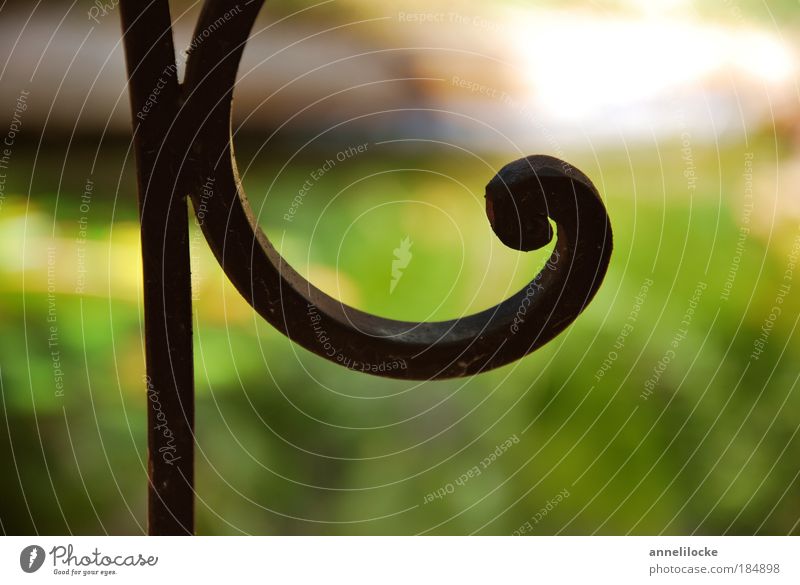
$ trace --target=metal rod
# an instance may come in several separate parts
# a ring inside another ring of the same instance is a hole
[[[144,1],[122,0],[120,4],[134,126],[143,266],[147,380],[149,489],[148,494],[148,532],[152,535],[189,535],[194,533],[194,395],[190,269],[187,202],[179,165],[186,147],[176,122],[180,107],[180,89],[177,78],[168,0]]]

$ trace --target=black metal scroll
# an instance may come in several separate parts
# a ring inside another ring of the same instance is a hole
[[[486,187],[487,216],[500,241],[520,251],[541,248],[552,240],[551,220],[557,225],[557,241],[547,264],[521,291],[491,309],[452,321],[414,323],[381,318],[348,306],[320,291],[287,264],[258,226],[239,181],[231,138],[232,97],[240,58],[263,0],[234,5],[224,0],[207,0],[199,18],[182,85],[178,83],[167,0],[120,0],[130,89],[139,185],[143,260],[148,396],[159,407],[149,409],[150,486],[148,531],[152,534],[193,534],[193,403],[191,304],[187,225],[187,195],[193,199],[195,209],[203,208],[202,230],[221,267],[243,297],[267,321],[305,349],[348,367],[389,377],[433,380],[476,374],[513,362],[548,342],[575,320],[595,295],[605,275],[612,250],[611,225],[599,195],[587,176],[561,160],[541,155],[521,159],[502,168]],[[406,367],[382,371],[369,365],[402,361]],[[323,328],[335,353],[318,343],[316,332]]]

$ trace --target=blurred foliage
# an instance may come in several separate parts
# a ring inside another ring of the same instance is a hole
[[[729,300],[720,298],[738,243],[745,152],[756,152],[755,160],[774,158],[774,146],[766,136],[748,145],[694,146],[698,189],[688,191],[679,144],[654,144],[623,152],[570,153],[567,157],[596,181],[612,214],[616,246],[612,266],[597,299],[568,331],[537,353],[513,365],[470,379],[421,384],[386,380],[344,370],[307,353],[260,321],[227,283],[195,229],[192,242],[196,286],[197,512],[199,533],[319,534],[474,533],[509,534],[529,522],[534,533],[785,533],[797,530],[797,366],[800,348],[793,338],[800,297],[793,289],[760,360],[748,359],[781,281],[795,225],[748,236]],[[0,421],[0,521],[4,533],[141,533],[145,517],[145,398],[134,181],[126,147],[105,144],[92,178],[96,185],[88,214],[79,207],[87,161],[96,155],[88,144],[70,149],[70,164],[19,147],[0,215],[0,236],[6,253],[0,263],[2,417]],[[292,264],[325,290],[361,308],[398,318],[439,319],[490,306],[523,284],[543,262],[544,251],[527,256],[503,248],[494,240],[483,214],[482,187],[505,159],[483,160],[453,150],[370,144],[367,154],[335,166],[304,198],[292,222],[283,219],[298,189],[336,150],[306,152],[282,170],[249,144],[239,154],[246,189],[267,233]],[[708,283],[688,333],[652,395],[642,398],[644,385],[673,339],[698,281]],[[603,377],[595,377],[630,317],[642,284],[653,281],[630,336]],[[55,393],[47,285],[54,288],[59,358],[65,381],[63,397]],[[390,294],[392,252],[407,235],[413,242],[413,258],[394,292]],[[76,295],[79,220],[88,215],[87,288]],[[511,437],[520,439],[474,478],[455,483]],[[540,511],[564,489],[570,494],[542,517]],[[449,485],[455,488],[443,498],[429,497]],[[55,259],[48,282],[48,248]]]

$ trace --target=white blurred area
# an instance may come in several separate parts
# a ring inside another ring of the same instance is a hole
[[[524,7],[518,4],[439,1],[370,3],[348,0],[347,18],[337,22],[315,17],[313,8],[275,24],[267,6],[245,55],[242,81],[237,91],[237,119],[250,131],[274,129],[294,116],[288,130],[310,132],[359,116],[346,125],[349,131],[384,134],[395,128],[463,142],[478,150],[508,150],[511,144],[524,150],[547,144],[550,151],[574,147],[619,147],[632,141],[667,138],[691,129],[693,140],[717,140],[772,126],[794,130],[798,114],[798,35],[742,16],[733,2],[720,1],[719,18],[697,14],[688,0],[630,0],[605,8],[601,2],[587,2],[585,8]],[[0,22],[0,55],[6,56],[0,86],[2,112],[10,112],[22,88],[31,92],[25,125],[77,132],[129,131],[130,123],[116,10],[93,24],[80,4],[70,11],[68,6],[43,6],[32,10],[6,10]],[[197,11],[191,9],[175,20],[179,47],[189,42]],[[376,117],[377,110],[406,110]]]
[[[645,15],[639,18],[623,17],[598,17],[594,15],[553,13],[520,15],[513,25],[514,44],[522,61],[534,108],[566,134],[572,125],[592,136],[605,136],[619,131],[630,137],[639,133],[661,135],[675,130],[676,111],[680,111],[686,125],[707,137],[730,132],[740,132],[747,126],[770,123],[777,110],[797,106],[795,50],[777,35],[744,26],[735,27],[709,24],[686,18]],[[580,42],[564,42],[564,31],[569,31],[568,37]]]

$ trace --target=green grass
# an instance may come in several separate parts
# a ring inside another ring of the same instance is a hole
[[[749,357],[781,284],[794,225],[749,235],[728,301],[721,298],[737,243],[742,207],[744,152],[755,151],[760,162],[773,156],[766,140],[712,149],[696,145],[697,189],[689,191],[678,143],[637,148],[630,152],[575,153],[569,159],[597,182],[612,216],[616,249],[605,284],[588,310],[553,343],[516,364],[471,379],[419,384],[387,380],[343,370],[300,349],[258,319],[228,285],[202,242],[195,257],[200,282],[196,312],[198,524],[201,533],[383,534],[402,533],[511,533],[530,520],[534,533],[796,533],[797,394],[794,387],[800,350],[792,337],[800,302],[793,289],[759,361]],[[5,470],[18,469],[31,517],[14,470],[0,486],[0,518],[7,533],[138,532],[144,520],[145,456],[143,365],[137,287],[135,206],[130,184],[113,206],[116,177],[97,179],[99,197],[91,212],[90,295],[74,295],[75,236],[81,175],[67,176],[55,216],[54,185],[35,186],[29,207],[11,191],[0,216],[4,249],[14,251],[0,262],[1,351],[4,411],[0,458]],[[283,220],[295,191],[330,152],[295,161],[287,174],[257,160],[243,181],[265,230],[288,260],[322,289],[360,308],[399,319],[446,319],[490,306],[522,287],[544,261],[546,250],[524,255],[501,247],[490,231],[483,212],[483,186],[504,160],[479,161],[443,151],[411,154],[375,147],[367,155],[335,167],[306,197],[293,222]],[[60,346],[67,387],[63,397],[55,396],[48,348],[46,246],[57,245],[59,264],[56,283]],[[687,334],[650,397],[642,398],[644,386],[678,330],[698,281],[707,284]],[[515,434],[520,442],[448,496],[425,503],[426,495],[451,484]],[[594,378],[627,321],[645,280],[653,281],[630,334],[603,378]],[[393,250],[408,235],[414,256],[392,294],[390,287]],[[535,523],[531,519],[564,489],[571,494]]]

